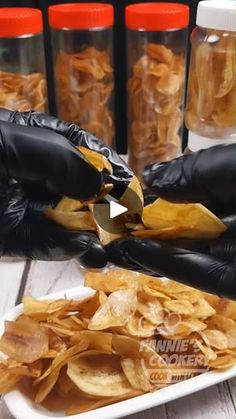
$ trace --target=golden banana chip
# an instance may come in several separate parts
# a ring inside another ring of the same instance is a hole
[[[156,326],[139,313],[135,313],[132,317],[130,317],[125,327],[129,335],[134,336],[141,338],[147,338],[153,336],[155,333]]]
[[[77,211],[71,212],[57,210],[57,208],[53,209],[54,208],[49,207],[46,212],[45,214],[47,218],[64,227],[70,230],[79,230],[77,231],[83,230],[96,231],[96,225],[93,218],[91,213],[88,211]]]
[[[201,336],[204,341],[207,345],[209,345],[214,348],[221,350],[227,349],[228,345],[228,341],[226,336],[221,331],[212,329],[205,329],[201,334]]]
[[[113,172],[112,166],[111,165],[107,159],[106,157],[101,154],[82,146],[79,146],[78,149],[86,158],[97,170],[101,172],[102,171],[105,169],[107,170],[109,174],[112,174]]]
[[[136,290],[131,288],[124,290],[115,291],[111,293],[103,305],[98,309],[90,320],[88,326],[88,330],[101,330],[106,329],[112,327],[120,326],[124,326],[132,315],[136,310],[137,304]]]
[[[167,300],[163,302],[164,307],[173,312],[182,315],[191,315],[194,313],[194,309],[193,304],[186,300],[175,299],[177,300]]]
[[[86,356],[86,351],[83,357],[68,362],[68,366],[67,373],[70,378],[83,393],[94,396],[104,397],[108,396],[110,397],[121,396],[132,391],[132,388],[123,372],[122,371],[119,357],[115,355],[110,355],[99,353],[90,356]]]
[[[141,390],[145,392],[151,391],[151,385],[147,377],[146,370],[143,364],[140,359],[123,358],[121,362],[121,365],[125,375],[132,387],[138,390]]]
[[[216,238],[225,231],[227,228],[217,217],[201,204],[182,204],[172,203],[159,198],[154,203],[144,207],[142,219],[145,227],[156,230],[166,228],[170,226],[179,228],[181,227],[185,228],[183,232],[179,231],[178,237],[193,238]]]

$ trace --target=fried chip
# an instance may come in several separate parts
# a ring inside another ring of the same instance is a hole
[[[96,229],[96,225],[93,218],[91,213],[88,211],[80,211],[68,212],[62,211],[48,207],[45,214],[47,218],[64,227],[68,229],[69,230],[79,230],[86,231],[84,230],[95,231]]]
[[[111,293],[103,305],[98,309],[90,320],[88,326],[88,330],[101,330],[106,329],[110,327],[122,326],[126,324],[129,318],[135,311],[137,306],[137,302],[136,291],[130,288],[125,290],[115,291]]]
[[[35,380],[34,385],[36,385],[51,374],[56,370],[58,369],[60,370],[63,366],[67,364],[69,359],[81,352],[85,351],[88,347],[88,340],[85,338],[82,340],[77,344],[71,347],[61,354],[60,354],[53,360],[51,364],[48,368],[40,377]]]
[[[47,376],[44,380],[41,381],[39,388],[35,397],[35,402],[37,403],[41,403],[47,396],[51,391],[55,385],[58,379],[60,371],[60,369],[55,369],[55,370],[51,372],[51,374]]]
[[[141,338],[147,338],[152,336],[155,334],[156,326],[151,322],[144,317],[137,313],[136,314],[129,318],[129,319],[126,325],[126,331],[129,335],[134,336]]]
[[[146,375],[147,375],[145,370],[143,364],[140,359],[137,359],[125,358],[121,360],[121,365],[124,373],[132,388],[146,392],[151,391],[151,385]]]
[[[9,321],[5,321],[5,331],[0,340],[0,350],[16,361],[24,363],[32,363],[42,357],[47,353],[48,349],[48,338],[47,334],[43,331],[38,323],[27,316],[23,315],[13,322]]]
[[[225,318],[225,317],[221,315],[215,314],[207,320],[208,327],[211,328],[215,329],[215,328],[223,332],[227,338],[228,342],[228,348],[236,348],[236,322],[231,319]]]
[[[235,365],[236,358],[234,356],[226,354],[227,355],[222,356],[218,356],[215,360],[209,362],[209,366],[212,368],[217,369],[226,369],[234,365]]]
[[[214,348],[222,350],[227,349],[228,345],[228,341],[226,336],[221,331],[212,329],[211,330],[207,329],[202,332],[201,331],[201,336],[204,341],[207,345],[209,345]]]
[[[113,397],[117,396],[121,396],[132,391],[132,388],[121,369],[120,358],[114,355],[109,355],[100,354],[87,357],[85,357],[68,362],[67,374],[80,390],[87,394],[94,396],[106,397],[109,396]]]
[[[179,233],[178,237],[193,238],[216,238],[228,228],[217,217],[201,204],[182,204],[172,203],[159,198],[154,203],[144,207],[142,219],[144,224],[147,228],[156,229],[154,230],[165,228],[171,225],[175,227],[183,227],[187,229]]]
[[[199,293],[197,293],[197,299],[194,301],[190,301],[195,303],[194,308],[194,316],[198,318],[206,318],[216,314],[216,312],[214,308],[203,298],[202,299],[199,295]],[[182,293],[181,296],[182,298]]]
[[[111,165],[107,159],[106,157],[99,153],[82,146],[79,146],[78,149],[94,167],[100,172],[106,169],[109,174],[112,174],[113,172],[112,166]]]
[[[100,351],[104,353],[112,353],[112,333],[88,330],[78,332],[74,333],[70,340],[70,344],[73,346],[80,342],[81,340],[85,338],[88,342],[88,349],[94,349],[98,351]]]
[[[137,272],[130,271],[128,277],[127,271],[123,269],[113,268],[103,272],[99,272],[89,271],[85,273],[85,277],[84,284],[85,286],[93,288],[95,290],[100,290],[106,293],[111,293],[122,289],[133,288],[131,287],[137,288],[140,277]]]
[[[138,299],[137,310],[142,316],[154,325],[156,326],[160,324],[164,321],[164,310],[162,305],[158,300],[157,298],[151,298],[150,295],[149,295],[144,292],[140,292],[138,295]]]
[[[175,299],[177,300],[167,300],[163,302],[164,307],[171,311],[172,312],[182,315],[191,315],[194,313],[194,309],[193,304],[186,300]]]

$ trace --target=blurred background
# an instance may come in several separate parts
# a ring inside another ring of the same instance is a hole
[[[116,82],[115,89],[115,103],[116,125],[116,143],[117,151],[122,154],[126,153],[127,148],[126,105],[126,98],[125,94],[126,88],[126,73],[125,50],[125,37],[124,14],[124,9],[126,5],[140,2],[137,0],[108,0],[102,1],[96,0],[99,3],[109,3],[113,5],[115,10],[114,43],[114,56],[115,78]],[[45,47],[46,59],[50,109],[51,114],[56,115],[55,99],[52,75],[52,57],[50,49],[48,22],[47,21],[47,6],[55,4],[72,3],[72,1],[58,0],[54,1],[46,0],[17,0],[13,1],[9,0],[0,0],[0,7],[33,7],[41,9],[44,17],[45,37]],[[176,2],[172,0],[173,3],[182,3],[190,6],[190,19],[189,34],[190,34],[195,25],[197,5],[199,1],[197,0],[188,0]],[[186,144],[187,131],[185,129],[184,135],[183,148]],[[142,3],[146,2],[150,2],[150,0],[142,0]],[[94,2],[96,1],[86,0],[86,2]],[[80,1],[73,1],[75,3],[80,3]],[[170,2],[168,1],[162,0],[162,2]]]

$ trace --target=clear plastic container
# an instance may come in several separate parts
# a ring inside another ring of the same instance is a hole
[[[80,3],[76,4],[68,4],[49,6],[49,22],[51,29],[52,44],[54,59],[54,74],[57,109],[58,116],[64,120],[79,124],[82,128],[94,134],[109,145],[113,145],[114,134],[113,89],[114,91],[113,72],[113,5],[98,3]]]
[[[26,111],[32,109],[43,112],[47,110],[47,96],[43,39],[43,28],[42,15],[40,10],[28,8],[0,8],[0,106],[12,110]]]
[[[185,80],[185,63],[187,36],[187,30],[189,19],[189,7],[184,5],[171,3],[141,3],[126,7],[125,15],[127,31],[127,45],[128,79],[127,91],[128,101],[128,129],[129,151],[129,163],[137,175],[141,177],[144,166],[159,161],[169,160],[181,154],[183,119],[183,111]]]
[[[210,0],[208,1],[201,1],[198,6],[197,15],[197,26],[193,31],[191,35],[191,55],[189,75],[187,104],[185,114],[185,119],[186,125],[189,130],[188,148],[193,151],[221,143],[227,143],[236,142],[236,4],[235,0]]]

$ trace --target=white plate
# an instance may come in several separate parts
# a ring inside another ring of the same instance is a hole
[[[67,418],[76,419],[96,419],[99,417],[105,419],[113,419],[122,417],[157,406],[181,397],[188,395],[236,376],[236,366],[222,372],[207,372],[195,377],[159,390],[153,393],[146,394],[132,399],[120,402],[91,411],[71,416],[66,416]],[[17,419],[52,419],[56,417],[65,417],[64,414],[53,413],[41,408],[37,406],[24,396],[18,391],[12,391],[5,396],[4,399],[12,415]],[[65,296],[68,298],[83,298],[91,295],[92,290],[81,286],[42,297],[45,299],[50,298],[62,298]],[[8,311],[0,321],[0,336],[4,330],[4,320],[14,320],[18,315],[22,313],[22,304]]]

